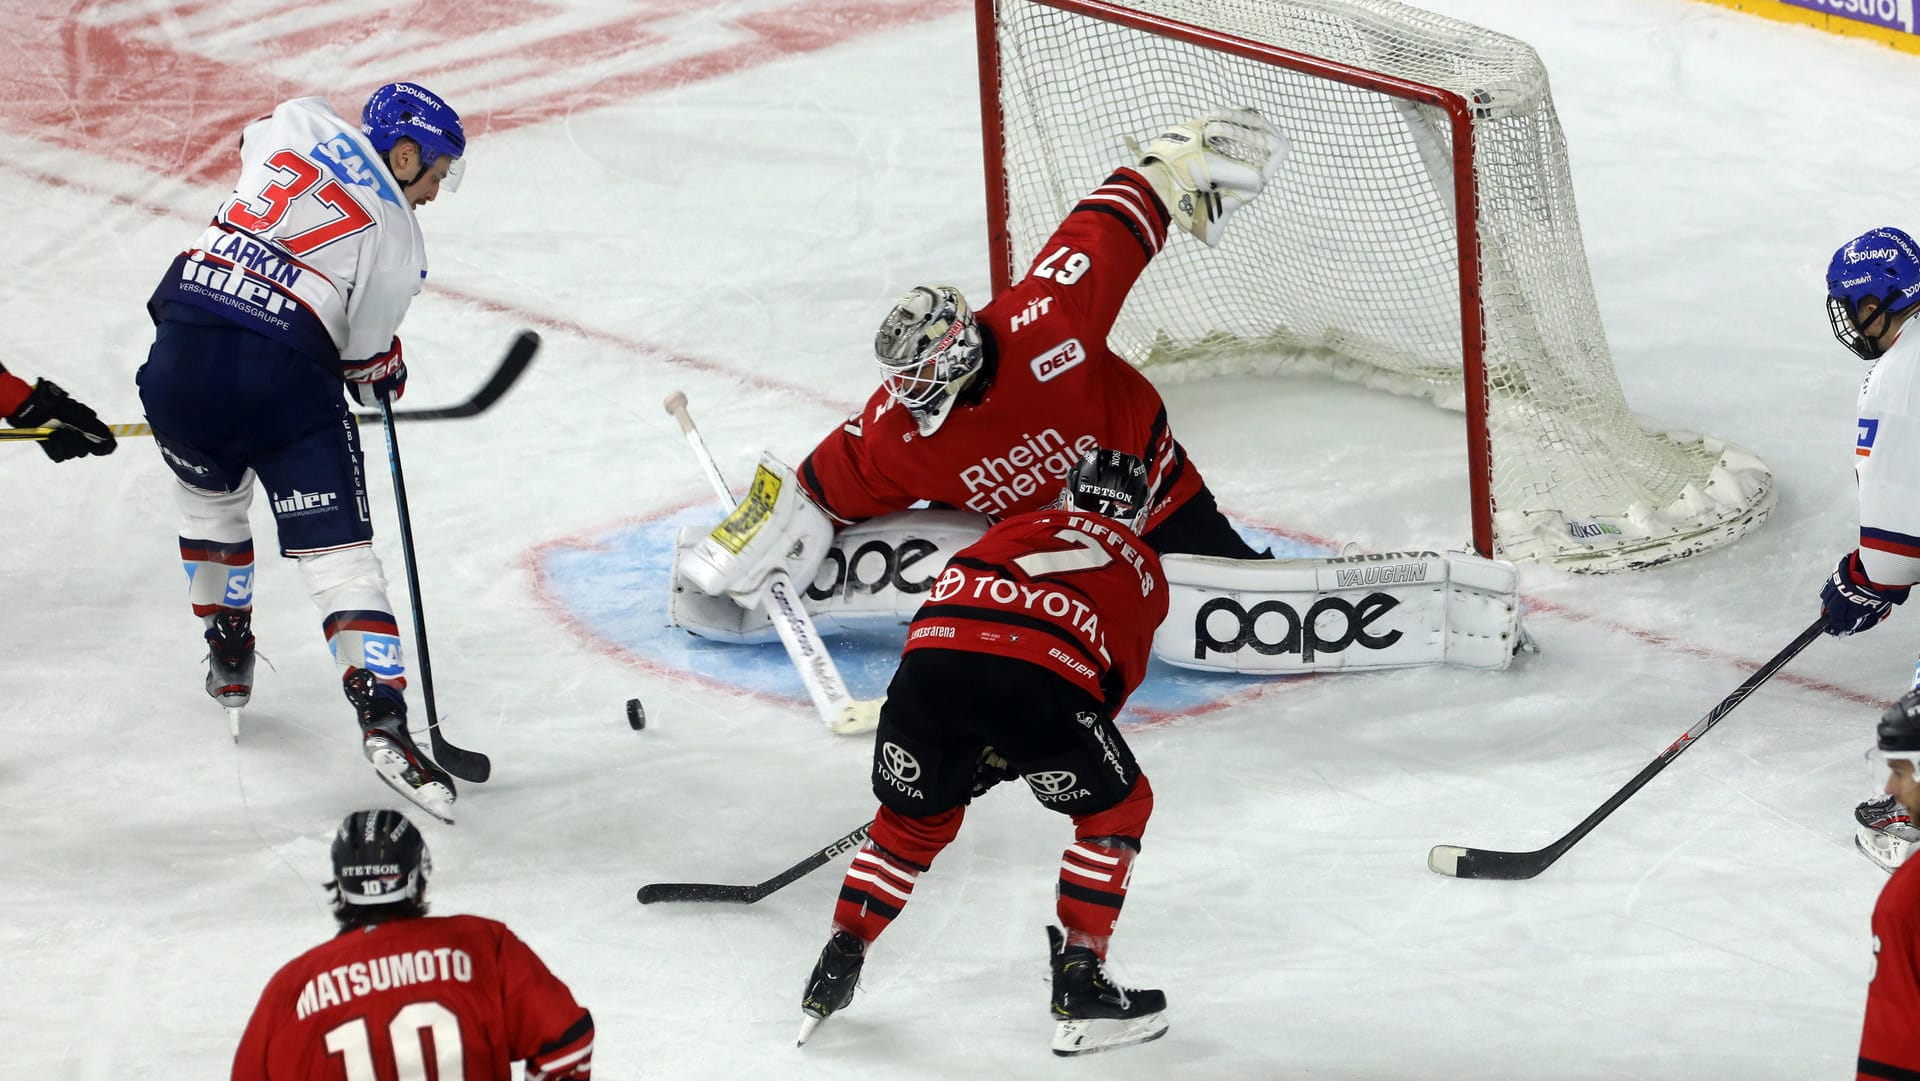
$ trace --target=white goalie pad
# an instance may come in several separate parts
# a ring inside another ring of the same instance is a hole
[[[715,596],[726,594],[742,605],[758,604],[760,590],[774,570],[784,571],[796,581],[810,581],[826,555],[833,531],[832,522],[804,493],[793,471],[774,457],[763,452],[748,491],[728,517],[705,534],[683,559],[676,552],[676,567],[695,588]]]
[[[1322,559],[1244,560],[1172,554],[1161,559],[1169,583],[1170,611],[1154,638],[1154,656],[1184,668],[1243,673],[1297,673],[1368,670],[1441,664],[1496,670],[1508,667],[1520,638],[1516,570],[1511,563],[1455,553],[1401,552]]]
[[[984,535],[989,520],[970,511],[909,510],[861,522],[838,531],[805,589],[800,591],[802,604],[823,636],[861,628],[899,626],[910,622],[948,559]],[[744,643],[774,642],[775,632],[763,608],[748,609],[727,596],[711,596],[687,581],[682,571],[708,534],[689,526],[678,537],[668,622],[702,638]]]

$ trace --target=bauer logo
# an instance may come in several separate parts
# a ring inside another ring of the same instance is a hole
[[[1031,360],[1031,368],[1038,381],[1047,382],[1078,365],[1088,357],[1087,352],[1078,339],[1069,339]]]

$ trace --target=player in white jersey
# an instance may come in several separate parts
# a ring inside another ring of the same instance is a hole
[[[1859,546],[1842,558],[1820,596],[1828,634],[1848,635],[1869,629],[1888,617],[1920,578],[1920,399],[1920,333],[1902,335],[1905,324],[1920,308],[1920,248],[1905,231],[1883,226],[1851,240],[1834,254],[1828,273],[1830,321],[1837,339],[1862,359],[1875,362],[1860,390],[1854,452],[1860,510]],[[1907,812],[1888,795],[1858,806],[1856,843],[1866,855],[1890,871],[1899,865],[1920,837]]]
[[[398,329],[428,270],[416,209],[457,186],[466,142],[459,117],[444,101],[418,85],[395,82],[373,92],[355,126],[318,97],[290,100],[244,129],[240,179],[207,228],[173,263],[148,302],[157,336],[137,381],[155,441],[180,483],[174,486],[184,521],[179,538],[194,613],[202,619],[210,654],[206,691],[230,711],[248,703],[252,687],[254,640],[250,627],[255,562],[248,512],[256,477],[269,493],[282,555],[297,559],[359,719],[366,755],[390,784],[443,817],[456,795],[452,779],[416,747],[407,729],[403,652],[381,565],[372,550],[362,451],[341,389],[369,407],[399,397],[407,380]]]

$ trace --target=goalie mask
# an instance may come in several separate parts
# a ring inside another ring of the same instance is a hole
[[[331,850],[334,880],[342,902],[349,906],[385,905],[419,898],[431,872],[431,858],[422,836],[405,816],[394,810],[358,811],[346,817],[337,831]]]
[[[1886,350],[1877,339],[1894,319],[1920,303],[1920,251],[1906,232],[1889,226],[1870,231],[1848,242],[1834,254],[1827,274],[1829,293],[1827,303],[1831,327],[1838,341],[1864,360],[1875,360]],[[1862,323],[1859,306],[1867,299],[1875,300],[1876,308]]]
[[[1084,452],[1069,477],[1060,502],[1062,507],[1113,519],[1137,532],[1142,528],[1150,502],[1146,465],[1139,458],[1123,451],[1095,448]]]
[[[964,385],[982,366],[984,355],[982,337],[973,315],[957,288],[945,285],[918,286],[900,299],[885,318],[875,338],[876,359],[883,372],[883,382],[890,395],[913,414],[922,436],[931,436],[941,426]]]

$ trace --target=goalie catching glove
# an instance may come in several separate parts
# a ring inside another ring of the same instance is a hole
[[[1275,175],[1289,150],[1289,137],[1254,110],[1243,108],[1189,120],[1166,129],[1151,140],[1143,150],[1129,138],[1128,146],[1141,156],[1139,170],[1146,177],[1178,225],[1209,246],[1217,246],[1229,216],[1262,192],[1265,183]]]
[[[713,529],[681,562],[679,570],[692,585],[709,595],[727,595],[748,609],[756,607],[770,576],[783,571],[802,586],[811,582],[833,543],[833,523],[803,492],[793,471],[774,457],[763,452],[747,495],[727,518]]]

